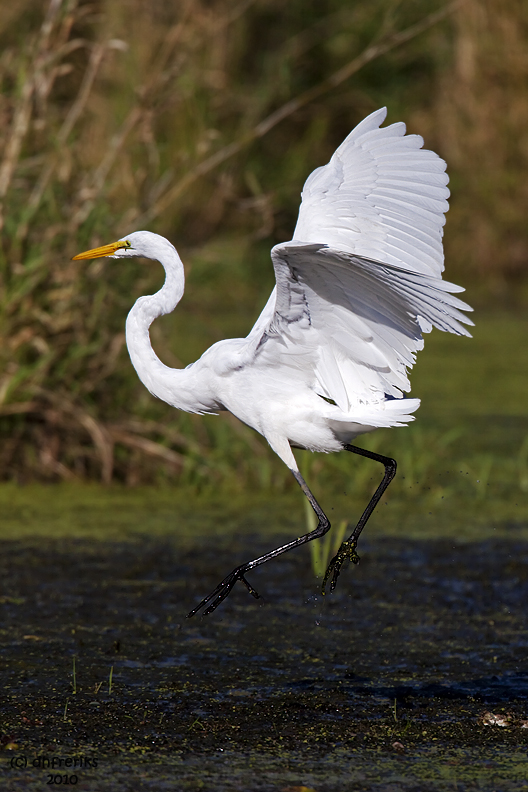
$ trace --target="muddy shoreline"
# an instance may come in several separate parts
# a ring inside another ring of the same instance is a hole
[[[162,537],[135,536],[134,540],[102,543],[74,539],[5,541],[2,556],[2,677],[3,789],[39,789],[46,785],[50,768],[34,764],[37,757],[86,757],[97,760],[97,767],[75,767],[78,789],[146,789],[277,790],[300,785],[322,792],[352,790],[528,789],[528,665],[525,615],[528,598],[528,542],[511,531],[500,538],[461,544],[446,540],[373,537],[362,542],[360,566],[343,572],[336,593],[323,598],[302,554],[291,554],[254,572],[251,579],[264,598],[255,602],[241,586],[211,617],[188,620],[184,615],[238,559],[267,548],[261,536],[226,537],[183,547]],[[27,767],[12,767],[14,757],[26,757]],[[58,774],[68,778],[72,771],[59,762]]]

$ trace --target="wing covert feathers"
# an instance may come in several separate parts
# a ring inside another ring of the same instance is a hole
[[[406,371],[415,363],[416,353],[424,347],[422,333],[427,332],[434,326],[444,331],[462,335],[469,335],[464,325],[472,323],[463,312],[471,309],[452,293],[460,288],[437,278],[346,253],[323,245],[302,245],[293,241],[273,248],[272,254],[277,280],[277,295],[275,312],[272,323],[273,332],[281,337],[284,346],[298,350],[311,348],[316,390],[326,397],[333,399],[345,413],[361,404],[383,400],[386,395],[398,398],[411,389]],[[287,283],[295,281],[295,291],[288,292]],[[300,292],[304,296],[301,303],[296,296]]]

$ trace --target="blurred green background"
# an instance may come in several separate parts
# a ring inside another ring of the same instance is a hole
[[[476,311],[474,341],[432,333],[413,373],[413,394],[424,399],[416,424],[405,430],[380,431],[363,439],[367,446],[398,458],[401,473],[392,488],[397,503],[420,497],[426,510],[459,493],[469,513],[487,500],[501,519],[517,515],[528,487],[528,423],[525,406],[528,227],[528,5],[523,1],[473,0],[451,5],[428,1],[356,0],[181,0],[99,0],[95,2],[22,0],[0,7],[0,228],[0,479],[18,482],[88,480],[129,484],[169,484],[189,493],[289,490],[296,485],[262,439],[228,415],[199,417],[181,414],[154,399],[138,381],[124,346],[124,318],[136,298],[161,286],[163,270],[155,263],[71,262],[71,255],[143,227],[164,234],[175,243],[186,265],[187,291],[175,314],[155,322],[151,338],[160,357],[171,366],[187,365],[219,338],[247,334],[274,285],[269,247],[292,236],[303,182],[365,115],[386,104],[389,123],[402,120],[448,162],[452,196],[445,237],[447,279],[463,284]],[[376,484],[377,470],[344,454],[307,457],[302,464],[315,490],[363,496]]]

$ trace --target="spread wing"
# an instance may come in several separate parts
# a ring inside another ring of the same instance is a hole
[[[275,246],[272,251],[277,287],[245,343],[244,354],[256,365],[274,366],[285,365],[305,371],[315,391],[334,401],[347,413],[354,404],[383,400],[387,394],[400,399],[403,391],[411,390],[406,371],[415,362],[415,353],[423,347],[422,332],[429,332],[433,326],[452,333],[470,335],[462,324],[473,324],[462,312],[472,309],[452,294],[464,289],[441,280],[443,268],[442,232],[449,193],[445,162],[433,152],[422,149],[422,137],[405,134],[405,125],[401,123],[379,129],[387,110],[381,109],[369,116],[354,129],[325,166],[314,171],[306,181],[293,241]]]

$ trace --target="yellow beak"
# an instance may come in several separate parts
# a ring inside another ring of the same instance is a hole
[[[72,260],[92,259],[100,257],[112,256],[118,249],[130,247],[130,243],[122,240],[83,252],[74,256]]]

